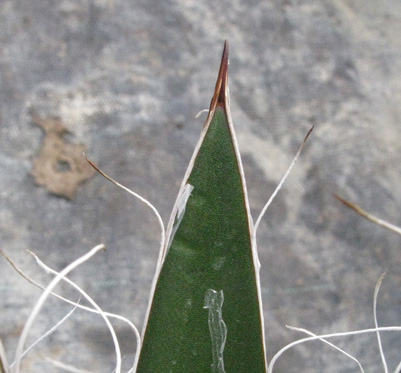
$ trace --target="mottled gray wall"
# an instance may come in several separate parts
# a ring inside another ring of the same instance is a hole
[[[152,201],[166,222],[205,117],[193,118],[198,111],[209,107],[224,39],[230,40],[230,84],[232,113],[243,157],[252,210],[255,217],[286,169],[308,129],[315,123],[315,131],[289,180],[264,218],[258,233],[268,358],[285,344],[303,335],[286,330],[286,324],[307,328],[319,334],[373,327],[372,302],[375,283],[383,270],[389,270],[379,295],[378,313],[380,325],[401,325],[401,270],[400,237],[358,217],[333,198],[335,191],[388,220],[400,224],[401,192],[401,2],[368,0],[287,1],[103,0],[1,0],[0,13],[0,245],[29,275],[45,283],[50,279],[38,269],[25,250],[32,250],[57,270],[101,242],[108,248],[71,275],[107,310],[124,315],[141,327],[158,250],[159,228],[150,210],[96,174],[79,186],[72,200],[50,194],[45,187],[36,185],[31,171],[45,140],[45,132],[32,122],[37,118],[48,123],[55,116],[68,131],[61,142],[86,145],[88,155],[107,173]],[[100,318],[79,311],[36,352],[96,372],[111,372],[114,362],[111,339]],[[21,328],[40,293],[12,270],[5,260],[0,260],[0,334],[11,360]],[[355,363],[319,342],[291,350],[279,360],[276,372],[358,372]],[[360,359],[368,373],[382,370],[375,335],[337,340],[338,344]],[[52,298],[40,316],[31,335],[32,341],[71,309]],[[392,370],[400,362],[401,334],[383,334],[383,347]],[[131,332],[122,324],[116,324],[129,366],[135,346]],[[44,358],[32,352],[26,359],[25,372],[39,371]],[[66,172],[73,165],[61,163],[59,172]],[[78,297],[65,286],[60,291]],[[46,364],[48,372],[58,370]]]

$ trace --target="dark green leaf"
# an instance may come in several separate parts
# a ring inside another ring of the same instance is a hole
[[[256,249],[252,244],[252,224],[250,217],[242,169],[229,111],[227,79],[228,49],[225,45],[219,74],[207,121],[182,185],[167,233],[167,241],[162,266],[155,287],[137,369],[138,373],[195,372],[265,372],[266,368]]]

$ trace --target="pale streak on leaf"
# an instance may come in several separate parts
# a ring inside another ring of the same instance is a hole
[[[223,290],[217,291],[213,289],[207,289],[205,296],[205,303],[204,308],[209,310],[208,321],[212,344],[212,352],[213,362],[212,369],[213,373],[225,373],[223,356],[227,334],[227,328],[222,316],[222,308],[224,300],[224,295]]]

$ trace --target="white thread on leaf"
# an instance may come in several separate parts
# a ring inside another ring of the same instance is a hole
[[[167,247],[168,248],[169,248],[174,238],[176,232],[181,222],[184,215],[187,203],[190,196],[194,188],[191,184],[187,183],[184,188],[178,200],[177,205],[177,211],[176,213],[174,225],[171,233]]]
[[[192,185],[188,184],[186,184],[177,206],[177,214],[176,218],[177,220],[181,220],[185,211],[186,205],[189,198],[194,188]]]
[[[208,324],[212,343],[212,356],[213,360],[212,369],[212,373],[225,373],[223,356],[227,334],[227,328],[222,316],[222,309],[224,298],[223,290],[218,291],[211,289],[207,289],[205,296],[205,301],[204,308],[209,310]]]

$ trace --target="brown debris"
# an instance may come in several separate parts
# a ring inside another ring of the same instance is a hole
[[[60,119],[52,117],[44,119],[34,115],[32,119],[33,123],[42,128],[45,132],[45,136],[42,147],[34,161],[32,173],[36,184],[43,186],[52,194],[71,200],[73,200],[79,184],[92,177],[95,171],[86,161],[82,154],[86,149],[86,145],[76,144],[72,144],[65,142],[63,136],[69,132]]]

